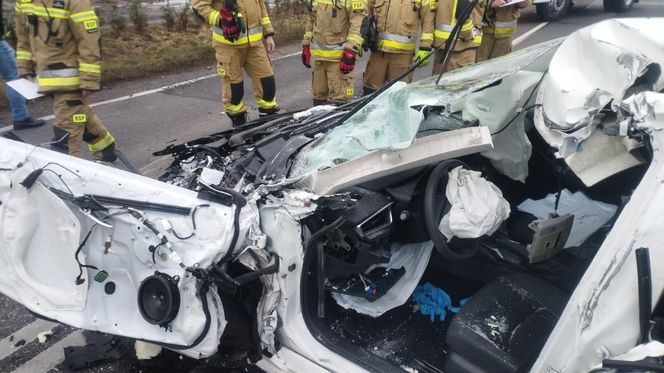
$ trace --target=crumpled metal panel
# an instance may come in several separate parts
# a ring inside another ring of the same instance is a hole
[[[607,107],[615,112],[628,91],[636,82],[650,85],[653,90],[660,90],[664,85],[660,65],[664,64],[664,37],[661,32],[664,23],[660,20],[641,20],[637,22],[619,19],[612,19],[582,29],[569,36],[557,50],[551,62],[548,74],[541,86],[544,124],[557,134],[558,139],[552,145],[558,148],[560,157],[566,158],[576,152],[581,142],[589,138],[604,116],[600,113]],[[658,24],[660,32],[653,32]]]

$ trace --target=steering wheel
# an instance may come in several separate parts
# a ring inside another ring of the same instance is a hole
[[[451,207],[445,193],[448,181],[448,177],[449,171],[459,166],[470,169],[464,162],[454,159],[440,162],[432,171],[427,180],[424,199],[424,218],[427,232],[434,244],[434,246],[443,257],[451,261],[457,261],[469,259],[476,255],[482,245],[480,239],[462,239],[454,238],[448,243],[447,239],[440,231],[439,224],[443,216],[449,211]]]

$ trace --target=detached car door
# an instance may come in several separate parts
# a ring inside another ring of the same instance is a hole
[[[194,357],[205,357],[215,353],[226,324],[226,319],[217,289],[219,281],[210,277],[214,267],[237,256],[236,247],[261,244],[257,210],[249,204],[240,205],[230,196],[208,194],[205,200],[201,194],[137,175],[6,139],[0,139],[0,273],[0,291],[38,315],[77,327],[119,335],[156,343]],[[248,239],[249,231],[257,241]]]

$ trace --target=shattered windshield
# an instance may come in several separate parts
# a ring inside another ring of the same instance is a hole
[[[458,117],[450,114],[450,108],[457,101],[467,95],[527,67],[548,52],[553,50],[562,42],[558,39],[518,51],[505,58],[498,58],[485,63],[476,64],[445,75],[436,86],[437,77],[432,77],[410,84],[399,82],[395,84],[341,124],[305,148],[297,155],[290,174],[291,178],[327,168],[365,155],[378,149],[406,149],[419,134],[429,135],[441,131],[459,128],[465,126]],[[429,118],[433,111],[437,120],[424,120]]]

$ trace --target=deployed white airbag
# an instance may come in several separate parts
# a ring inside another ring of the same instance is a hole
[[[446,196],[451,205],[451,209],[442,219],[439,226],[440,230],[449,240],[453,237],[466,238],[477,238],[483,235],[494,233],[500,225],[510,215],[510,207],[508,202],[503,198],[502,193],[494,184],[482,177],[480,172],[463,169],[460,165],[449,172],[449,179],[446,190]]]

